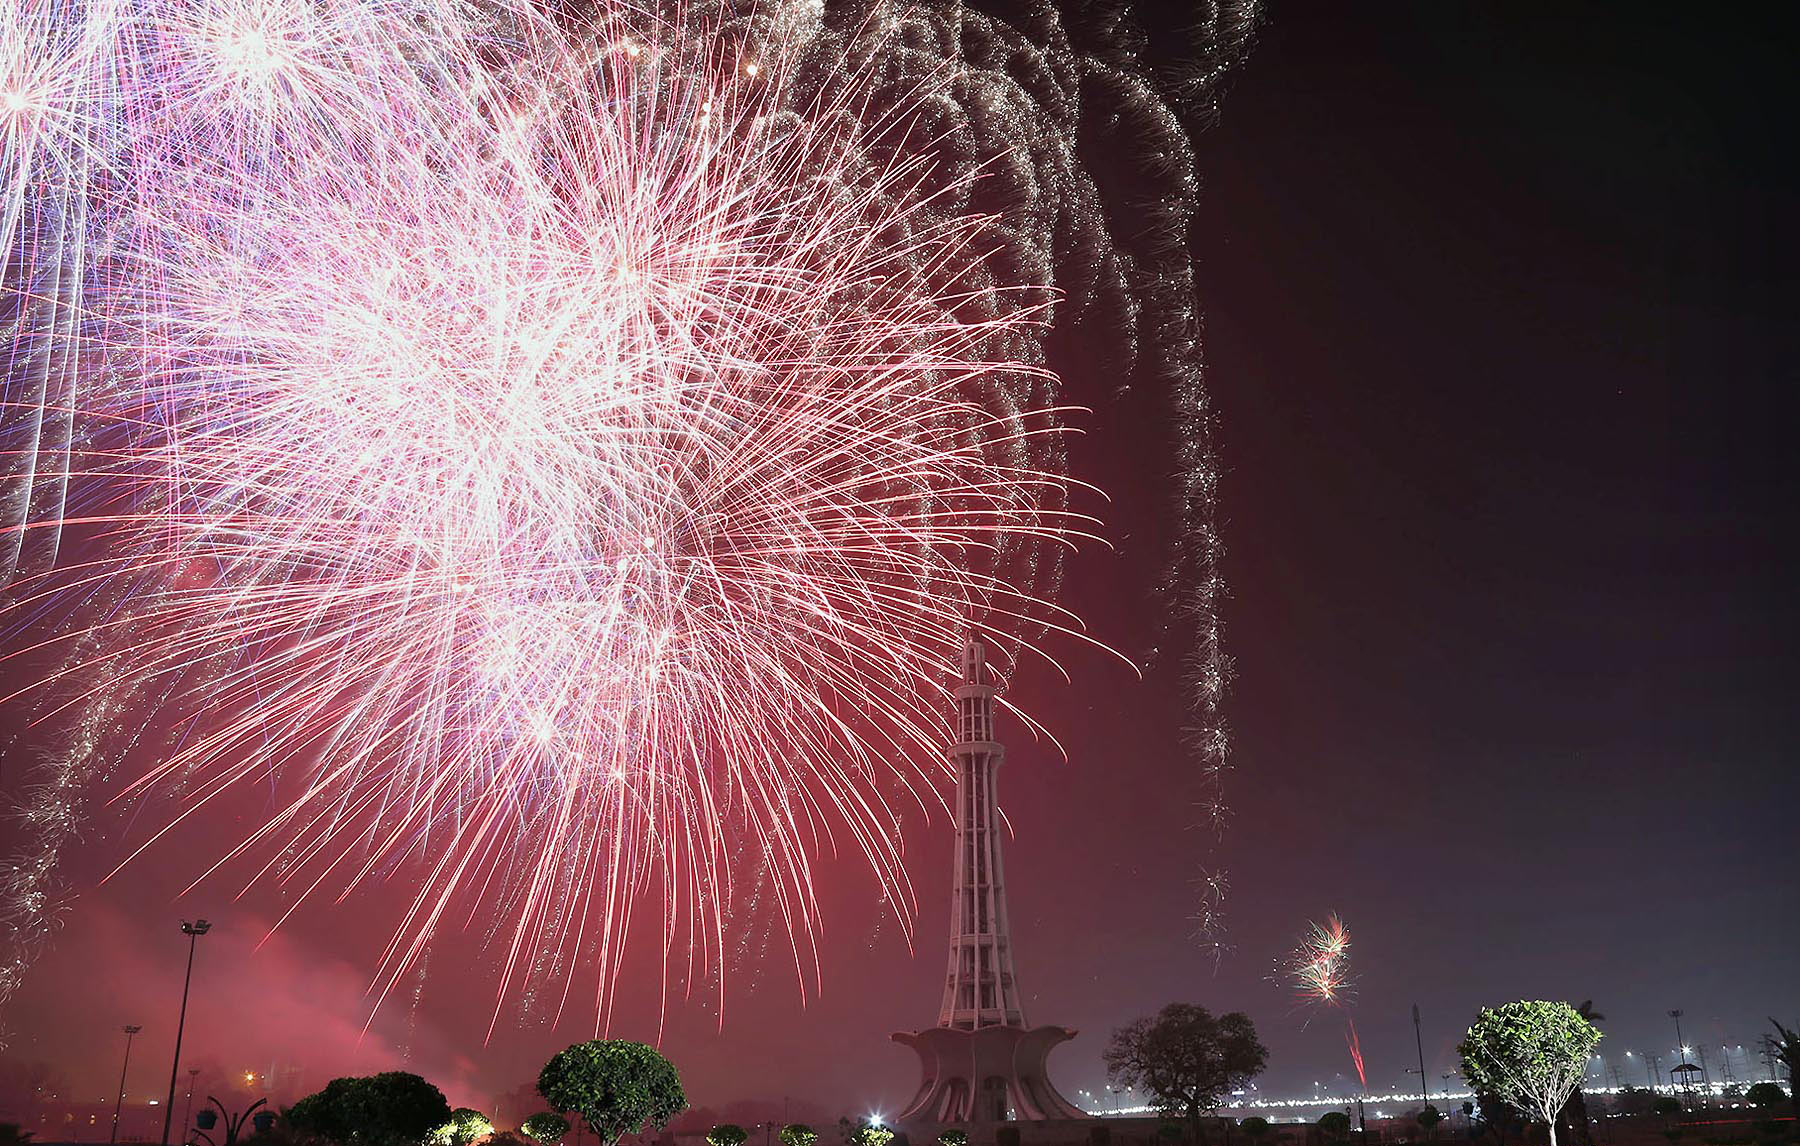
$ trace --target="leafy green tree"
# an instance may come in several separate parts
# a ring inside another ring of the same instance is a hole
[[[1745,1099],[1752,1107],[1764,1108],[1776,1105],[1787,1100],[1788,1095],[1777,1083],[1765,1081],[1756,1083],[1745,1092]]]
[[[726,1123],[714,1126],[705,1137],[709,1146],[741,1146],[748,1139],[748,1133],[741,1125]]]
[[[893,1132],[881,1124],[866,1121],[853,1128],[848,1139],[848,1146],[887,1146],[894,1138]]]
[[[298,1101],[285,1113],[288,1126],[300,1132],[355,1146],[420,1146],[451,1118],[451,1110],[441,1091],[417,1075],[405,1072],[386,1072],[371,1076],[333,1079],[323,1090]]]
[[[1464,1076],[1478,1093],[1493,1093],[1527,1117],[1541,1120],[1548,1126],[1549,1146],[1556,1146],[1556,1118],[1583,1076],[1590,1055],[1602,1036],[1576,1009],[1563,1002],[1521,1001],[1481,1011],[1460,1046]]]
[[[1348,1115],[1341,1111],[1330,1111],[1320,1117],[1317,1124],[1327,1141],[1334,1142],[1341,1142],[1348,1138],[1352,1123]]]
[[[521,1127],[524,1134],[536,1141],[550,1146],[559,1141],[568,1134],[571,1125],[567,1119],[557,1113],[546,1111],[531,1116],[525,1119]]]
[[[558,1112],[580,1114],[606,1146],[616,1142],[622,1134],[639,1132],[647,1123],[659,1130],[688,1105],[676,1070],[666,1058],[648,1045],[622,1040],[595,1040],[571,1046],[553,1056],[540,1073],[537,1091]]]
[[[938,1135],[936,1140],[939,1146],[968,1146],[968,1135],[960,1130],[950,1129],[944,1131]]]
[[[1258,1038],[1250,1018],[1238,1011],[1215,1017],[1206,1007],[1174,1002],[1164,1007],[1154,1018],[1141,1018],[1115,1032],[1103,1056],[1115,1085],[1147,1092],[1162,1116],[1186,1119],[1194,1143],[1202,1142],[1203,1118],[1215,1112],[1225,1097],[1244,1086],[1266,1066],[1268,1051]]]
[[[781,1129],[779,1136],[783,1146],[812,1146],[817,1142],[819,1135],[809,1126],[805,1124],[788,1124]]]
[[[438,1128],[433,1135],[434,1146],[466,1146],[478,1139],[492,1134],[494,1129],[490,1120],[481,1112],[466,1107],[453,1109],[448,1121]]]

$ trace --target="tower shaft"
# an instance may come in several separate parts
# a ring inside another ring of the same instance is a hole
[[[996,795],[997,772],[1005,751],[994,738],[995,691],[983,644],[972,640],[965,650],[962,682],[956,689],[958,737],[950,751],[957,767],[955,856],[953,870],[948,968],[938,1025],[967,1031],[992,1026],[1025,1026],[1012,959]]]
[[[995,738],[995,678],[987,663],[985,644],[971,637],[964,649],[961,680],[955,689],[957,735],[949,751],[957,769],[955,832],[948,966],[938,1025],[924,1030],[894,1033],[893,1039],[913,1048],[920,1060],[920,1086],[899,1117],[925,1140],[944,1124],[988,1124],[1012,1120],[1080,1119],[1087,1116],[1059,1093],[1048,1077],[1047,1058],[1051,1050],[1077,1033],[1061,1026],[1027,1027],[1014,972],[996,796],[996,774],[1005,752]]]

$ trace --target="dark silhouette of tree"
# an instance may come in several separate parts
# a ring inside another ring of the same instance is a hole
[[[1562,1123],[1568,1127],[1572,1137],[1584,1146],[1591,1146],[1593,1140],[1591,1122],[1583,1088],[1579,1084],[1559,1116]],[[1584,1000],[1574,1008],[1576,1013],[1590,1024],[1597,1025],[1605,1020],[1605,1016],[1596,1010],[1592,1000]]]
[[[1413,1117],[1417,1124],[1427,1132],[1428,1136],[1435,1138],[1436,1127],[1443,1120],[1443,1116],[1434,1105],[1428,1103]]]
[[[1252,1116],[1244,1119],[1239,1123],[1239,1127],[1250,1140],[1253,1146],[1258,1146],[1270,1132],[1272,1128],[1271,1124],[1265,1119],[1258,1116]]]
[[[1613,1107],[1617,1114],[1634,1116],[1650,1113],[1656,1096],[1647,1089],[1628,1085],[1619,1090],[1614,1096]]]
[[[1496,1146],[1505,1146],[1508,1134],[1518,1123],[1516,1112],[1499,1095],[1477,1092],[1476,1103],[1480,1121],[1480,1131],[1493,1135]],[[1477,1136],[1472,1132],[1471,1137]]]
[[[1745,1101],[1753,1107],[1764,1108],[1776,1105],[1788,1099],[1788,1095],[1777,1083],[1765,1081],[1752,1085],[1745,1093]]]
[[[1348,1115],[1340,1111],[1331,1111],[1321,1116],[1317,1123],[1326,1140],[1333,1143],[1343,1142],[1348,1138],[1352,1124]]]
[[[1116,1031],[1104,1056],[1113,1084],[1146,1092],[1162,1116],[1186,1119],[1193,1143],[1203,1142],[1202,1118],[1213,1113],[1230,1093],[1244,1086],[1266,1067],[1268,1053],[1248,1016],[1237,1011],[1215,1017],[1206,1007],[1172,1002],[1152,1018],[1141,1018]]]
[[[1796,1119],[1800,1121],[1800,1031],[1790,1030],[1771,1017],[1770,1021],[1776,1032],[1776,1037],[1772,1039],[1772,1049],[1775,1056],[1788,1069],[1790,1094]]]

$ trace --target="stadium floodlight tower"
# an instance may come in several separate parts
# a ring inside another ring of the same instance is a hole
[[[892,1038],[913,1048],[921,1060],[921,1086],[897,1121],[901,1123],[990,1123],[1015,1119],[1035,1121],[1089,1117],[1055,1090],[1046,1073],[1049,1050],[1077,1033],[1061,1026],[1028,1027],[1015,974],[1007,911],[995,777],[1005,751],[994,735],[995,679],[983,641],[973,635],[964,645],[961,680],[955,690],[957,738],[950,751],[957,767],[954,859],[948,966],[938,1024],[923,1031],[895,1033]]]

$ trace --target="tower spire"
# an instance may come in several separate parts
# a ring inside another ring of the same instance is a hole
[[[985,643],[973,633],[964,643],[961,682],[953,692],[957,708],[957,738],[950,751],[957,769],[956,832],[950,927],[949,963],[939,1020],[939,1026],[968,1030],[987,1026],[1025,1026],[1013,965],[996,801],[997,771],[1004,758],[1004,747],[995,739],[994,710],[996,690]]]
[[[950,1123],[986,1123],[1017,1119],[1037,1121],[1088,1117],[1054,1089],[1046,1074],[1049,1050],[1077,1033],[1065,1027],[1027,1027],[1014,970],[997,806],[996,774],[1005,752],[995,733],[995,703],[998,679],[988,661],[988,644],[973,632],[963,643],[960,679],[952,691],[956,708],[955,737],[948,750],[956,769],[955,836],[947,973],[937,1026],[920,1031],[896,1033],[893,1038],[912,1047],[920,1057],[922,1084],[898,1121],[920,1127]]]

